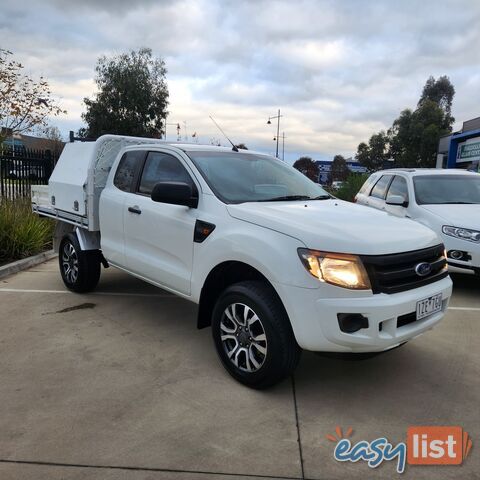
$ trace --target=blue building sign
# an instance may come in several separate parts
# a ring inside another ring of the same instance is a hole
[[[437,167],[456,168],[460,168],[480,172],[480,117],[475,119],[464,122],[462,130],[440,139],[438,153],[440,158],[437,163]]]
[[[315,161],[319,168],[319,172],[318,183],[323,184],[328,183],[329,179],[329,175],[331,170],[331,166],[332,162],[330,161]],[[346,163],[349,169],[353,173],[366,173],[367,169],[359,163],[347,159]]]

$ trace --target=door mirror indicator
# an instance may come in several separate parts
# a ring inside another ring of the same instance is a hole
[[[194,192],[191,186],[184,182],[160,182],[155,185],[151,193],[151,199],[155,202],[187,206],[190,208],[197,208],[198,204],[198,194]]]
[[[386,203],[388,205],[397,206],[408,207],[408,201],[404,199],[405,198],[399,195],[391,195],[391,196],[387,198]]]

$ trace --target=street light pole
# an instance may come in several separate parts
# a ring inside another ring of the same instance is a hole
[[[282,161],[284,161],[285,143],[285,132],[282,132],[282,136],[281,134],[282,140]],[[274,137],[274,141],[277,140],[277,145],[278,143],[278,136],[276,137]]]
[[[277,121],[277,136],[276,153],[276,157],[278,158],[279,140],[279,133],[280,115],[280,109],[278,110]]]
[[[276,157],[279,158],[278,156],[279,146],[279,131],[280,119],[282,116],[280,112],[280,109],[278,109],[278,115],[276,116],[272,116],[268,118],[267,124],[271,124],[271,120],[273,119],[277,119],[277,130],[276,141],[277,139],[276,148]]]

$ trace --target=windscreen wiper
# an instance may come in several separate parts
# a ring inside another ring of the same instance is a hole
[[[299,200],[311,200],[312,198],[308,196],[302,195],[289,195],[285,196],[282,196],[259,200],[257,200],[261,202],[280,201],[285,201],[294,200],[292,201]]]
[[[325,194],[312,198],[309,199],[312,200],[325,200],[333,198],[331,195]]]
[[[457,201],[453,201],[451,202],[444,202],[441,204],[478,204],[478,202],[473,202]]]

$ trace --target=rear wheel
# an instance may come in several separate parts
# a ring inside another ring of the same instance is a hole
[[[60,243],[59,254],[59,265],[62,278],[64,283],[67,288],[75,292],[80,293],[91,291],[95,288],[99,280],[101,267],[100,254],[98,250],[94,250],[82,251],[79,244],[77,237],[73,232],[65,236]]]
[[[298,363],[301,350],[297,344],[287,315],[278,297],[269,285],[255,280],[232,285],[221,294],[214,308],[212,322],[212,332],[217,352],[226,370],[238,381],[250,387],[259,389],[266,388],[281,381],[292,373]]]

